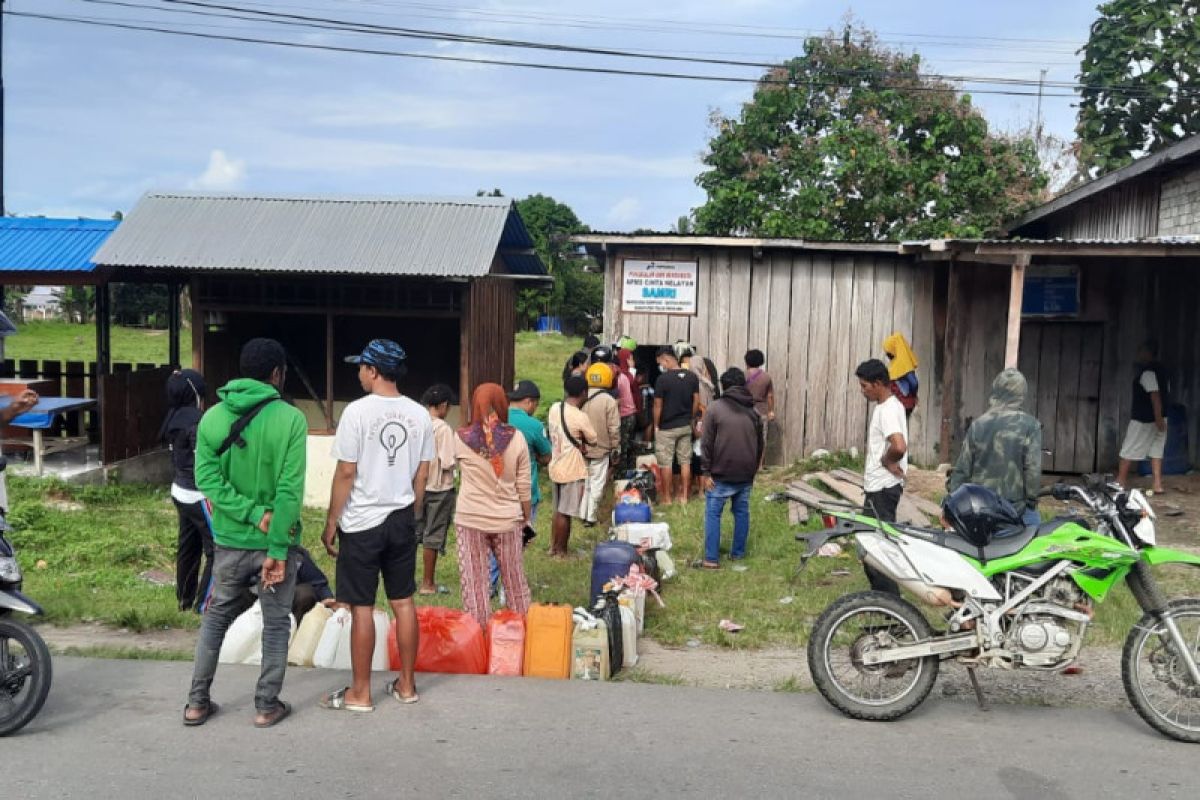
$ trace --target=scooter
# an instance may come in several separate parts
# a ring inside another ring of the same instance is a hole
[[[40,711],[48,695],[52,679],[51,656],[45,643],[33,627],[14,617],[14,613],[37,616],[43,613],[39,605],[21,593],[22,573],[7,534],[12,530],[5,520],[6,510],[0,508],[0,736],[11,734],[26,726]],[[0,473],[7,464],[0,455]]]

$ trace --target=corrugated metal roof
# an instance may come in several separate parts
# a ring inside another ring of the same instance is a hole
[[[0,218],[0,272],[64,272],[89,273],[94,270],[93,255],[119,224],[114,220],[28,218]]]
[[[455,277],[477,277],[490,273],[498,251],[503,259],[509,250],[520,274],[546,274],[539,260],[532,267],[527,258],[534,245],[510,198],[419,198],[243,195],[196,193],[151,193],[142,198],[117,232],[96,255],[96,262],[105,266],[173,269]]]

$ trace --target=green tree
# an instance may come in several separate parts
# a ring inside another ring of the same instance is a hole
[[[715,132],[703,161],[709,168],[696,179],[709,198],[694,214],[696,231],[703,234],[736,234],[854,241],[988,235],[1041,199],[1045,183],[1033,141],[993,134],[968,95],[960,95],[951,85],[920,75],[920,57],[889,50],[870,31],[847,29],[840,38],[831,34],[806,40],[803,55],[768,71],[736,119],[713,114]]]
[[[90,286],[77,285],[63,287],[61,294],[61,306],[67,321],[84,324],[90,322],[94,318],[95,288]]]
[[[521,327],[532,327],[538,315],[548,313],[560,316],[565,324],[576,328],[587,327],[601,312],[603,304],[603,281],[600,275],[586,270],[584,261],[578,257],[577,248],[569,242],[569,236],[589,231],[570,207],[546,195],[536,194],[517,201],[517,208],[535,243],[535,249],[554,279],[553,289],[521,289],[518,296],[518,316]]]
[[[1200,14],[1196,0],[1111,0],[1099,6],[1099,17],[1092,25],[1088,43],[1084,46],[1079,78],[1083,86],[1076,131],[1081,142],[1080,167],[1086,177],[1094,177],[1127,164],[1140,154],[1156,151],[1197,132],[1200,119],[1197,91],[1197,66],[1200,62]]]

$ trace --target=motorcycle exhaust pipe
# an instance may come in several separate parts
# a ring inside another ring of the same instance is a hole
[[[942,587],[934,586],[918,580],[898,576],[884,566],[870,554],[864,554],[864,562],[879,572],[895,580],[901,588],[906,589],[923,602],[933,607],[960,607],[962,603],[956,603],[949,590]]]

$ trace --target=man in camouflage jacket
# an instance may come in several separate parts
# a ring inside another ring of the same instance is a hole
[[[1037,511],[1037,495],[1040,488],[1042,456],[1042,432],[1040,423],[1022,409],[1027,392],[1027,379],[1016,369],[1009,368],[998,374],[993,383],[989,409],[970,425],[959,457],[948,478],[947,487],[950,492],[967,483],[979,484],[991,489],[1009,501],[1023,514],[1026,524],[1036,524],[1041,521]]]

